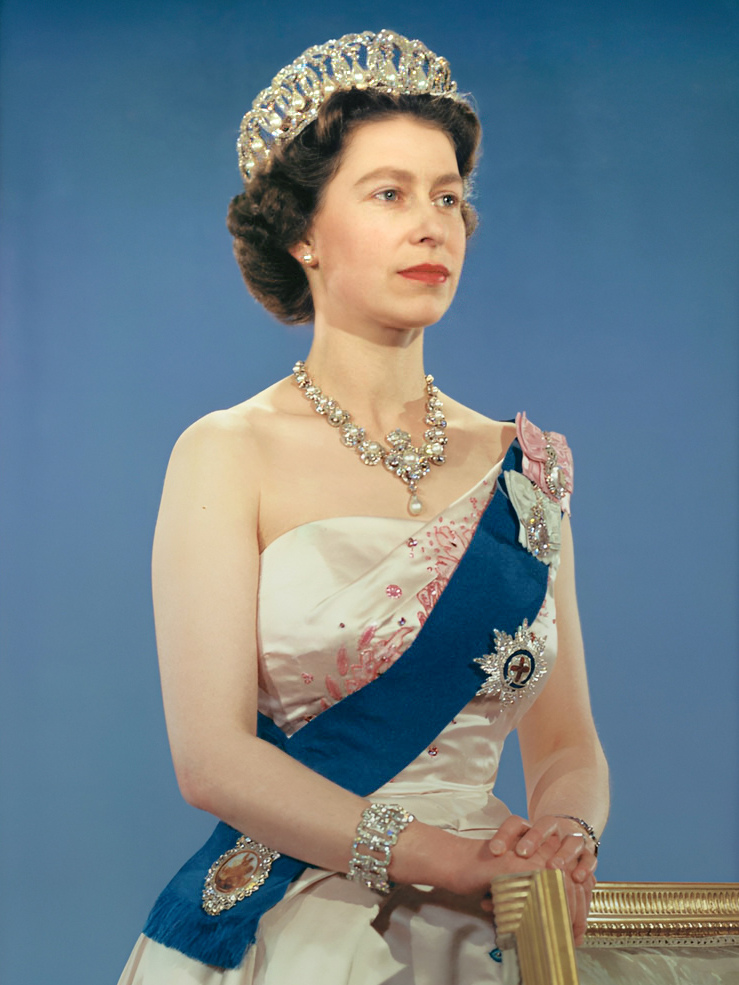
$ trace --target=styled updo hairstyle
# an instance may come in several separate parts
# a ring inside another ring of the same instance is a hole
[[[243,192],[230,202],[226,224],[234,240],[234,253],[249,291],[269,311],[286,324],[310,323],[314,317],[313,301],[304,268],[287,250],[305,237],[320,203],[322,192],[339,167],[346,138],[361,123],[403,115],[414,117],[447,132],[453,143],[460,175],[466,180],[473,172],[480,135],[480,123],[473,110],[463,102],[432,95],[392,95],[381,91],[353,89],[335,92],[321,108],[316,119],[291,141],[272,147],[269,168],[257,172]],[[474,209],[466,201],[461,208],[468,238],[473,233],[477,221]]]

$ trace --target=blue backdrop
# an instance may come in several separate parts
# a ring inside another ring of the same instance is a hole
[[[482,216],[458,299],[444,322],[429,331],[427,364],[443,388],[491,416],[510,417],[517,410],[568,435],[576,458],[575,524],[580,598],[596,717],[612,766],[614,805],[599,869],[604,879],[739,880],[737,661],[737,343],[739,10],[734,0],[501,0],[456,7],[438,2],[270,2],[5,0],[2,11],[2,490],[2,681],[0,693],[0,976],[5,985],[114,982],[158,889],[210,828],[211,820],[181,802],[172,774],[161,708],[149,595],[149,546],[168,452],[179,432],[204,412],[239,401],[282,376],[307,350],[308,334],[279,327],[245,294],[222,219],[229,198],[239,190],[234,144],[239,119],[258,90],[306,46],[349,31],[393,27],[448,56],[461,87],[475,93],[486,133],[476,200]],[[514,756],[500,782],[513,807],[523,809]]]

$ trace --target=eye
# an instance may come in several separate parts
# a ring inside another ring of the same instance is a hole
[[[435,201],[445,209],[452,209],[460,205],[460,197],[454,193],[442,193]]]
[[[374,198],[384,202],[397,202],[400,196],[398,190],[393,188],[387,188],[375,193]]]

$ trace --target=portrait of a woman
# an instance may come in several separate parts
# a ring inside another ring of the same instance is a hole
[[[204,416],[181,436],[170,459],[155,536],[153,568],[156,626],[167,722],[178,781],[185,799],[221,819],[213,838],[160,896],[120,982],[126,985],[187,981],[345,985],[488,982],[501,975],[487,896],[494,875],[550,866],[564,872],[574,935],[582,939],[608,801],[607,769],[590,710],[576,595],[569,519],[574,464],[565,438],[548,422],[490,420],[439,389],[423,364],[424,331],[446,313],[458,288],[476,216],[467,196],[480,136],[479,121],[443,59],[418,42],[384,31],[347,36],[310,49],[277,75],[243,120],[239,148],[245,190],[232,201],[227,219],[237,259],[250,292],[282,321],[313,324],[311,349],[290,375],[233,408]],[[529,796],[528,818],[512,815],[492,791],[504,738],[518,729]],[[237,889],[217,877],[239,846],[259,851],[263,882]]]
[[[739,394],[736,272],[739,267],[739,7],[723,0],[418,3],[177,0],[122,4],[113,0],[5,0],[0,21],[0,448],[0,981],[6,985],[510,985],[536,948],[507,929],[508,901],[543,912],[541,886],[557,890],[557,928],[536,953],[563,948],[582,985],[735,985],[739,889],[737,685]],[[30,887],[29,867],[43,854],[43,881]]]

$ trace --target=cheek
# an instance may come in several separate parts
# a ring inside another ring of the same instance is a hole
[[[385,273],[390,259],[390,245],[382,229],[370,223],[354,223],[350,221],[333,227],[330,234],[325,236],[323,249],[319,249],[319,256],[323,259],[324,273],[332,279],[337,277],[347,282],[346,287],[358,289],[361,284]]]
[[[466,229],[463,217],[460,215],[458,224],[455,226],[455,230],[451,240],[453,240],[455,252],[463,258],[466,252],[467,236]]]
[[[334,265],[344,257],[351,256],[354,251],[356,237],[353,233],[352,223],[340,218],[335,218],[331,221],[323,223],[320,229],[316,229],[316,237],[315,244],[324,263]]]

